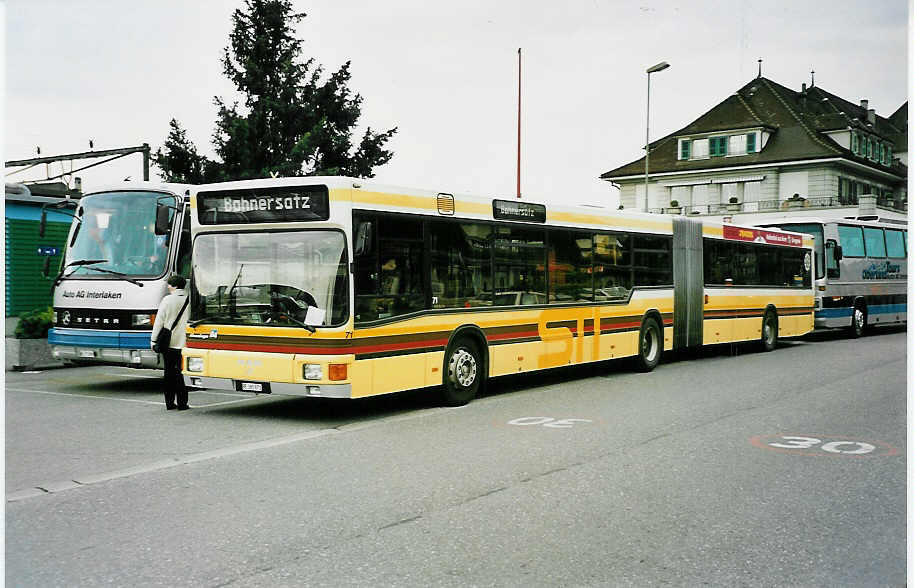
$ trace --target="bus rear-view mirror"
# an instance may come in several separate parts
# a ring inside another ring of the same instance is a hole
[[[359,225],[354,245],[354,255],[358,256],[368,252],[370,250],[371,240],[371,222],[361,222]]]
[[[170,207],[159,203],[156,206],[155,235],[164,235],[168,233],[170,228]]]
[[[38,233],[39,237],[44,237],[47,221],[47,214],[46,210],[42,207],[39,223],[38,229]]]
[[[46,257],[43,264],[43,268],[42,273],[43,277],[48,278],[49,274],[51,259],[50,257]]]

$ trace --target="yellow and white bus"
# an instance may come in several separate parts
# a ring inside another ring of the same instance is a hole
[[[243,181],[197,186],[192,193],[193,264],[190,313],[184,372],[186,384],[199,388],[317,397],[356,398],[434,386],[448,406],[469,403],[488,379],[504,375],[631,356],[642,371],[654,369],[664,351],[708,344],[756,340],[767,350],[775,348],[778,338],[803,335],[813,329],[813,237],[776,230],[714,224],[691,218],[615,212],[600,209],[478,197],[387,186],[368,180],[337,177],[309,177]]]

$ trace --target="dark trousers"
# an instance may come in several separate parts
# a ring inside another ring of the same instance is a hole
[[[181,373],[182,350],[169,348],[163,353],[164,365],[164,394],[166,407],[173,407],[177,404],[178,407],[186,407],[188,403],[188,392]]]

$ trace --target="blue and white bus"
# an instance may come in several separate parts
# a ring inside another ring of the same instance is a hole
[[[851,336],[860,337],[870,326],[906,323],[907,291],[907,225],[898,221],[826,218],[809,216],[790,216],[775,221],[767,220],[760,225],[814,235],[816,242],[816,297],[815,328],[847,328]]]
[[[54,357],[73,363],[104,363],[146,368],[162,367],[161,359],[150,347],[150,334],[159,302],[167,292],[166,280],[173,272],[189,276],[191,244],[188,199],[189,185],[129,182],[88,193],[74,203],[74,220],[68,237],[66,252],[53,286],[54,327],[49,331],[48,340]]]

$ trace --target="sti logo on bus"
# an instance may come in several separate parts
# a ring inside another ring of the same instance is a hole
[[[326,186],[276,187],[259,189],[227,190],[198,193],[198,203],[199,219],[201,224],[243,224],[269,222],[290,222],[327,220],[329,216],[329,195]]]

